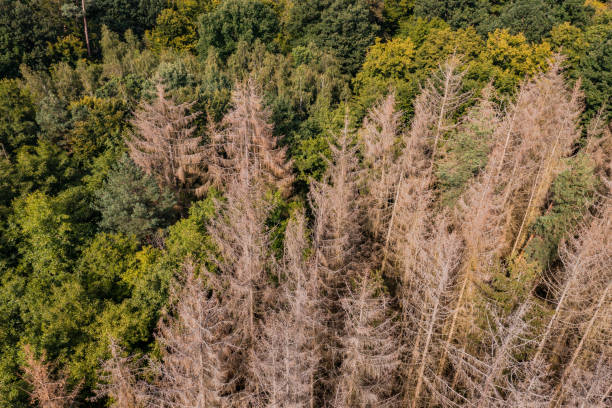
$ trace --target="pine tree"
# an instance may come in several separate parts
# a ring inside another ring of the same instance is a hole
[[[173,100],[166,98],[163,86],[158,83],[157,90],[157,97],[153,103],[142,102],[131,123],[135,130],[134,134],[126,141],[131,159],[147,174],[155,177],[160,186],[168,188],[175,192],[182,201],[185,194],[194,193],[200,197],[206,190],[206,169],[207,149],[202,145],[203,137],[196,135],[196,128],[193,123],[200,112],[188,113],[194,103],[185,103],[177,105]]]

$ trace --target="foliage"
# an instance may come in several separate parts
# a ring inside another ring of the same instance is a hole
[[[610,380],[610,224],[611,10],[598,0],[179,0],[104,0],[82,1],[0,0],[0,408],[23,408],[74,400],[74,406],[172,405],[293,406],[605,406]],[[43,390],[58,394],[54,403],[42,398]],[[84,17],[91,51],[86,53]]]
[[[176,203],[174,196],[171,192],[160,188],[152,177],[144,174],[125,154],[112,168],[107,179],[99,190],[95,193],[96,199],[95,207],[101,214],[100,228],[134,236],[140,240],[151,237],[160,229],[172,223],[174,207]]]
[[[279,23],[278,16],[267,2],[260,0],[255,1],[235,0],[227,0],[210,12],[202,15],[199,22],[200,38],[198,45],[198,51],[202,59],[205,59],[211,46],[217,49],[221,58],[225,59],[236,50],[237,44],[242,41],[251,44],[258,38],[271,49],[274,47],[274,40],[279,30]]]

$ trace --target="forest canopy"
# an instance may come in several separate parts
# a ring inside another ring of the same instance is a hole
[[[148,407],[606,407],[612,402],[612,4],[596,0],[185,0],[170,2],[155,0],[0,0],[0,408]]]

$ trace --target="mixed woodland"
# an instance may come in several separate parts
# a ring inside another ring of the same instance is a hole
[[[0,408],[114,407],[119,408],[300,407],[610,407],[612,397],[612,4],[593,0],[0,0]]]

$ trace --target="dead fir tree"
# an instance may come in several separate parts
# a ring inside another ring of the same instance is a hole
[[[399,399],[397,393],[397,376],[401,361],[402,350],[399,339],[400,327],[391,312],[389,299],[385,294],[379,278],[372,277],[370,272],[365,272],[354,283],[354,288],[348,287],[346,296],[342,298],[341,303],[346,315],[344,333],[341,339],[341,349],[343,356],[333,406],[338,408],[359,407],[390,407],[399,406]]]
[[[216,297],[210,294],[192,263],[187,262],[171,288],[170,296],[171,308],[168,315],[160,319],[155,337],[161,349],[161,359],[158,363],[152,362],[152,368],[157,378],[148,391],[150,396],[147,407],[173,408],[186,407],[201,408],[230,406],[228,394],[232,387],[228,373],[232,367],[235,343],[233,339],[227,313]]]
[[[460,57],[453,54],[430,76],[421,90],[420,94],[415,101],[415,116],[417,106],[421,109],[428,112],[431,118],[431,122],[427,124],[427,129],[422,129],[428,131],[431,144],[431,152],[430,156],[435,159],[441,139],[444,134],[455,126],[452,119],[454,113],[470,99],[471,93],[467,92],[463,92],[463,79],[466,73],[462,68],[462,63]]]
[[[460,196],[454,211],[455,224],[464,246],[460,269],[456,278],[457,283],[456,288],[455,301],[447,326],[445,350],[449,347],[454,338],[459,326],[461,326],[462,342],[474,331],[474,309],[478,304],[475,298],[478,292],[477,287],[489,281],[499,262],[504,240],[504,224],[508,216],[504,193],[499,190],[499,185],[504,183],[505,174],[499,171],[499,167],[506,160],[509,153],[507,146],[508,135],[504,128],[500,126],[493,131],[490,142],[491,149],[486,165],[470,184],[464,193]],[[499,113],[490,100],[494,90],[484,91],[482,98],[474,109],[481,115],[470,115],[463,125],[468,129],[480,128],[479,122],[484,118],[494,124],[498,123]],[[446,351],[441,354],[438,372],[439,376],[446,363]]]
[[[251,172],[258,174],[264,184],[274,187],[285,193],[289,193],[289,189],[293,179],[291,172],[291,163],[287,161],[286,149],[278,146],[277,139],[274,135],[270,112],[265,106],[261,95],[261,91],[253,80],[247,80],[236,84],[231,96],[231,109],[224,117],[220,125],[211,127],[212,148],[216,151],[211,167],[211,172],[222,184],[226,184],[239,172],[246,171],[247,178]]]
[[[109,343],[110,357],[103,362],[101,372],[100,380],[95,391],[95,396],[92,400],[100,400],[104,398],[109,398],[111,408],[144,408],[148,406],[149,396],[145,384],[139,376],[144,373],[141,365],[142,361],[139,361],[132,356],[128,356],[124,355],[124,351],[114,338],[110,338]]]
[[[483,351],[480,355],[476,355],[463,348],[450,346],[449,356],[456,374],[456,380],[452,386],[446,389],[447,393],[440,393],[434,396],[436,401],[447,406],[454,406],[460,403],[476,407],[501,407],[508,406],[507,398],[512,392],[516,378],[522,367],[521,363],[516,357],[520,351],[529,340],[530,325],[526,315],[533,306],[531,301],[527,300],[508,316],[503,309],[492,304],[486,313],[488,324],[483,330]],[[522,398],[529,398],[526,394]]]
[[[64,373],[57,373],[53,364],[46,362],[44,352],[41,358],[37,358],[30,345],[25,345],[23,350],[25,359],[22,369],[24,373],[24,379],[31,387],[30,395],[32,403],[36,403],[42,408],[67,408],[72,407],[80,390],[80,385],[75,386],[71,391],[69,388],[68,379],[68,375]]]
[[[251,371],[252,365],[249,360],[255,341],[259,338],[261,328],[259,321],[271,305],[274,293],[268,274],[272,265],[269,246],[271,230],[266,224],[272,206],[265,196],[266,188],[255,169],[249,169],[245,166],[227,187],[224,198],[218,201],[218,214],[211,220],[208,230],[214,247],[209,256],[218,273],[208,273],[208,281],[220,297],[231,321],[235,344],[233,355],[237,364],[231,371],[232,380],[238,391],[233,397],[244,406],[255,402],[260,392],[256,375]]]
[[[200,112],[189,113],[195,102],[178,104],[167,98],[163,86],[158,83],[156,99],[152,103],[142,102],[134,114],[131,123],[135,131],[126,141],[131,159],[147,174],[154,176],[160,185],[172,189],[180,198],[187,193],[194,193],[200,197],[206,190],[206,169],[207,149],[202,145],[203,137],[196,134],[196,129],[194,122]]]
[[[315,221],[313,231],[313,241],[315,262],[321,280],[324,285],[323,291],[335,292],[344,290],[346,281],[357,268],[359,262],[360,246],[362,239],[360,224],[362,217],[358,191],[359,170],[358,166],[357,147],[352,143],[347,116],[342,130],[336,143],[330,143],[330,148],[332,152],[332,160],[328,164],[328,169],[321,182],[312,182],[309,198],[315,215]]]
[[[314,407],[319,406],[316,393],[316,377],[320,356],[320,347],[317,336],[320,329],[321,309],[317,277],[313,272],[311,258],[305,258],[307,249],[306,222],[304,211],[297,211],[290,220],[286,230],[283,260],[278,272],[282,280],[278,310],[269,311],[262,324],[261,334],[257,341],[252,354],[253,372],[259,382],[263,396],[259,405],[273,408],[288,407]]]

